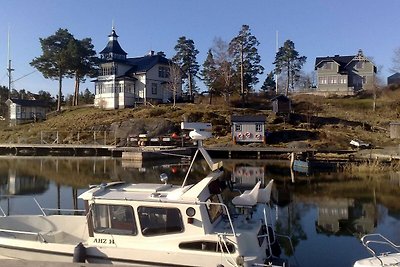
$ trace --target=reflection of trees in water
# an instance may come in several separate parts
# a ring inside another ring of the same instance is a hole
[[[283,235],[288,236],[291,240],[294,250],[301,240],[306,240],[307,236],[302,227],[301,222],[301,215],[306,213],[300,206],[296,205],[293,202],[286,206],[287,207],[280,208],[279,217],[275,225],[277,233]],[[288,240],[282,237],[279,241],[286,255],[292,256],[294,253]]]
[[[54,182],[63,186],[70,186],[74,188],[82,188],[86,187],[90,184],[100,184],[101,182],[116,181],[160,183],[159,175],[164,172],[170,177],[170,182],[178,184],[182,183],[188,169],[188,163],[181,163],[179,159],[172,162],[147,162],[143,164],[134,163],[134,167],[126,167],[122,164],[121,159],[109,158],[53,158],[49,157],[37,158],[24,158],[19,158],[5,159],[0,159],[0,176],[4,177],[8,177],[9,170],[14,170],[17,176],[34,177]],[[195,182],[202,178],[209,173],[208,165],[203,160],[197,160],[194,165],[188,178],[189,183]],[[5,179],[0,179],[0,186],[7,183]]]
[[[0,195],[16,195],[37,194],[42,193],[46,191],[49,187],[49,182],[41,178],[28,176],[17,176],[15,172],[10,175],[0,177]]]

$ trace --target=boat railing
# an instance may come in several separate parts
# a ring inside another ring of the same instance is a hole
[[[62,213],[61,212],[77,213],[82,214],[86,211],[85,210],[79,209],[73,209],[55,208],[45,208],[39,203],[35,197],[32,197],[32,198],[36,205],[39,209],[43,216],[47,216],[48,215],[46,212],[46,211],[50,212],[50,211]],[[2,198],[26,198],[26,196],[5,195],[4,195],[3,194]],[[0,205],[0,212],[1,212],[3,217],[6,217],[7,215],[3,208]]]
[[[400,251],[400,246],[394,243],[384,236],[378,233],[373,233],[375,234],[370,234],[364,235],[361,239],[361,241],[363,245],[370,253],[372,255],[380,261],[381,265],[383,265],[383,261],[381,260],[380,256],[389,254],[393,252],[395,252],[399,253]],[[381,252],[377,252],[376,249],[372,248],[373,245],[381,245],[385,247],[389,247],[392,251]]]
[[[22,231],[16,230],[4,229],[0,229],[0,233],[5,233],[15,237],[17,235],[22,235],[36,237],[36,239],[44,243],[46,243],[46,241],[42,234],[40,232],[36,232]]]
[[[231,235],[236,236],[236,234],[233,223],[228,207],[223,203],[209,202],[197,202],[197,204],[203,204],[207,206],[208,205],[214,205],[222,207],[223,211],[222,213],[225,215],[229,223],[230,227],[232,231],[232,234],[224,233],[218,233],[216,234]]]

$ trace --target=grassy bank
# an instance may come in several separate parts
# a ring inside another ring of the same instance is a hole
[[[215,138],[209,141],[208,145],[231,145],[230,130],[230,115],[235,114],[263,114],[267,116],[267,127],[270,134],[267,145],[280,146],[289,146],[299,142],[304,146],[315,148],[325,148],[346,149],[350,148],[349,142],[353,139],[360,139],[377,146],[397,145],[397,141],[389,138],[389,123],[400,119],[400,94],[396,91],[386,91],[381,93],[377,101],[376,111],[372,110],[373,102],[372,97],[368,95],[352,97],[324,97],[308,95],[292,95],[293,108],[294,112],[289,119],[277,116],[271,112],[271,103],[264,95],[248,100],[246,107],[242,108],[240,102],[234,99],[228,104],[222,99],[214,98],[212,105],[208,104],[208,99],[201,98],[194,104],[180,104],[174,108],[170,105],[144,106],[133,109],[115,110],[103,110],[89,107],[69,109],[50,115],[46,121],[10,127],[6,126],[4,121],[0,131],[0,142],[5,143],[17,142],[22,143],[35,143],[39,141],[42,132],[58,131],[68,133],[77,132],[112,131],[126,121],[139,120],[145,124],[156,118],[167,121],[175,126],[174,130],[179,129],[179,124],[182,120],[212,122]],[[252,144],[249,146],[258,146],[261,144]],[[128,129],[124,134],[128,134]]]

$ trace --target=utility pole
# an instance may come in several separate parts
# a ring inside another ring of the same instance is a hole
[[[12,69],[11,64],[10,47],[10,28],[8,28],[8,66],[7,70],[8,72],[8,99],[10,99],[11,95],[12,75],[12,71],[14,71],[14,69]]]
[[[276,94],[278,94],[278,74],[275,74],[275,85],[276,83],[275,88]],[[278,31],[276,31],[276,53],[278,53]]]

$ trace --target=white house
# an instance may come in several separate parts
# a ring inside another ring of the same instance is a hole
[[[46,113],[48,109],[48,105],[45,102],[38,100],[16,99],[12,98],[6,101],[6,103],[9,107],[9,113],[10,125],[20,124],[40,120],[44,120],[46,117]]]
[[[232,115],[231,118],[231,126],[232,138],[234,143],[250,143],[257,142],[266,143],[266,116],[262,115]]]
[[[152,51],[143,57],[127,58],[127,54],[121,47],[118,41],[118,36],[113,28],[107,45],[100,53],[101,62],[99,75],[95,81],[95,106],[107,109],[118,109],[135,106],[136,104],[157,103],[165,103],[172,99],[173,93],[169,85],[171,80],[170,73],[171,60],[167,59],[160,53],[156,54]],[[181,84],[180,82],[176,95],[181,97]]]

